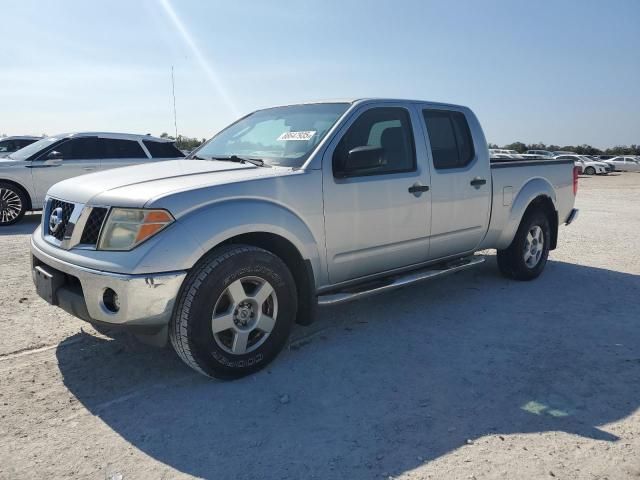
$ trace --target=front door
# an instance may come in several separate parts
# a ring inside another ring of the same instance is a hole
[[[333,284],[384,271],[419,263],[427,259],[429,247],[430,206],[429,175],[424,148],[416,149],[415,140],[421,133],[415,130],[416,120],[408,109],[398,106],[364,107],[343,129],[327,150],[323,163],[323,186],[327,259],[329,278]]]
[[[445,109],[424,107],[421,112],[427,134],[432,162],[431,178],[432,196],[430,258],[432,260],[473,251],[483,239],[489,223],[491,195],[491,176],[489,159],[484,137],[475,117],[465,109]],[[474,135],[470,134],[473,127]]]
[[[36,196],[36,204],[41,205],[49,188],[53,185],[63,180],[96,171],[100,168],[101,156],[100,148],[97,137],[79,137],[70,139],[56,146],[31,162],[31,166]]]

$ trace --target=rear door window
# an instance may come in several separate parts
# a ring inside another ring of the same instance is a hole
[[[104,138],[100,140],[104,146],[105,156],[104,158],[109,159],[134,158],[148,158],[138,141],[121,139]]]
[[[425,109],[423,114],[431,146],[435,169],[447,169],[464,167],[470,164],[475,156],[472,138],[467,121],[463,113],[451,111]]]
[[[172,142],[160,142],[148,140],[142,140],[145,146],[153,158],[175,158],[184,157],[184,154],[178,149],[175,146]]]

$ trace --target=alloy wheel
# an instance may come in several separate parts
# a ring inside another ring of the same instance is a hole
[[[15,191],[8,188],[0,188],[0,223],[7,223],[16,219],[22,210],[22,202],[19,195]]]
[[[273,287],[269,282],[259,277],[249,276],[236,280],[229,285],[219,297],[214,307],[211,323],[212,332],[217,345],[228,353],[235,355],[241,355],[251,352],[264,343],[271,333],[276,323],[278,310],[277,296]]]
[[[544,249],[544,237],[542,228],[537,225],[531,227],[525,239],[525,243],[523,255],[525,263],[529,268],[533,268],[540,262]]]

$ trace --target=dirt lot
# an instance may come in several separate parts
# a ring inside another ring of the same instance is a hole
[[[439,281],[419,285],[343,307],[323,309],[314,327],[296,329],[290,347],[269,368],[252,377],[229,383],[212,382],[192,372],[169,350],[155,350],[123,335],[110,339],[36,297],[29,273],[28,238],[40,217],[34,214],[19,226],[0,230],[0,424],[0,478],[80,478],[117,479],[206,477],[214,479],[291,478],[346,479],[393,478],[620,479],[640,476],[640,173],[582,179],[577,203],[582,212],[576,224],[561,230],[559,245],[541,279],[526,284],[500,278],[492,254],[482,267]]]

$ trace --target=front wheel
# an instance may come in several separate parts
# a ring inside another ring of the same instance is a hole
[[[184,362],[195,370],[209,376],[224,379],[238,378],[254,372],[264,367],[276,357],[285,344],[295,319],[297,308],[297,293],[292,275],[282,260],[270,252],[256,247],[240,245],[231,245],[214,251],[194,268],[185,281],[170,326],[170,340],[175,350]]]
[[[499,268],[502,274],[509,278],[520,280],[531,280],[536,278],[542,273],[548,258],[551,237],[549,220],[542,211],[534,211],[527,214],[523,219],[510,246],[506,249],[497,251],[497,259]]]
[[[26,199],[24,194],[20,189],[9,183],[4,182],[0,182],[0,226],[8,226],[16,223],[23,217],[26,212]]]
[[[588,167],[585,169],[585,173],[588,175],[595,175],[596,173],[595,169],[592,167]]]

